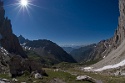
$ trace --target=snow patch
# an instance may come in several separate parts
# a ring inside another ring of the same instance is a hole
[[[92,71],[93,67],[86,67],[82,69],[85,71]]]
[[[104,59],[106,56],[103,56]]]
[[[83,80],[87,78],[88,78],[88,76],[84,75],[85,76],[78,76],[77,75],[76,80]],[[89,77],[89,78],[90,78],[91,77]]]
[[[25,43],[19,45],[24,46],[27,44]]]
[[[125,60],[122,61],[116,64],[112,65],[108,65],[98,69],[94,69],[94,71],[101,71],[109,69],[117,68],[121,66],[124,66],[125,64]]]
[[[7,50],[2,47],[0,47],[1,52],[6,56],[9,54]]]
[[[83,70],[86,71],[93,71],[97,72],[104,71],[104,70],[117,68],[125,65],[125,60],[122,61],[116,64],[112,65],[108,65],[98,69],[94,69],[93,67],[84,67]]]
[[[28,50],[31,50],[31,47],[29,47]]]
[[[25,46],[21,46],[26,50],[32,50],[32,47]]]

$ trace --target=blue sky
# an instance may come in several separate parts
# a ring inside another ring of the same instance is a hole
[[[5,5],[6,15],[7,16],[11,19],[13,31],[17,36],[22,35],[26,38],[33,40],[34,39],[48,39],[60,45],[69,45],[73,44],[75,45],[88,44],[98,42],[101,40],[109,38],[113,36],[114,32],[117,27],[118,23],[119,10],[118,9],[118,0],[30,0],[32,4],[37,5],[35,6],[30,5],[30,8],[28,8],[30,16],[29,16],[27,11],[25,9],[20,11],[18,14],[19,9],[16,5],[6,6],[8,5],[16,3],[18,0],[4,0]]]

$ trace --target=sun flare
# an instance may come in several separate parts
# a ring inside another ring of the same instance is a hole
[[[21,0],[20,2],[21,6],[22,6],[26,7],[28,4],[28,0]]]
[[[34,8],[33,7],[41,8],[41,7],[34,4],[33,3],[34,0],[15,0],[15,3],[7,5],[8,6],[14,6],[16,8],[14,9],[18,11],[16,16],[18,16],[18,15],[23,13],[24,14],[26,15],[27,13],[31,18],[31,15],[30,10]]]

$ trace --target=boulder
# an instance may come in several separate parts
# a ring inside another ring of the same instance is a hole
[[[7,79],[0,79],[0,83],[12,83]]]
[[[35,75],[35,79],[41,79],[42,77],[43,76],[39,73],[36,73]]]
[[[15,78],[13,78],[12,81],[16,82],[19,81]]]
[[[89,76],[85,75],[80,75],[82,76],[77,76],[76,79],[78,81],[88,81],[94,83],[96,83],[96,80]]]

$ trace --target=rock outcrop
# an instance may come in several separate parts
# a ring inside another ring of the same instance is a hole
[[[40,62],[36,62],[35,60],[25,59],[21,58],[21,57],[16,55],[16,56],[11,57],[10,61],[9,62],[10,73],[12,77],[14,77],[29,73],[30,74],[35,71],[38,73],[39,73],[44,76],[48,76],[44,70],[42,70],[42,66]]]
[[[76,79],[78,81],[87,81],[93,83],[97,83],[95,79],[91,77],[86,75],[81,75],[83,76],[77,76]]]
[[[9,72],[9,68],[8,64],[9,58],[10,60],[9,53],[2,47],[0,47],[0,73],[8,73]]]
[[[89,61],[92,60],[100,60],[104,58],[109,54],[111,50],[115,49],[114,46],[113,47],[111,40],[112,42],[112,38],[110,39],[100,41],[98,44],[97,43],[95,47],[90,54],[87,60]]]
[[[3,2],[0,0],[0,45],[4,48],[10,53],[12,53],[22,56],[24,58],[26,58],[27,57],[19,43],[18,38],[17,39],[16,35],[14,35],[12,31],[12,27],[11,22],[7,17],[5,19],[5,11],[3,7]]]

